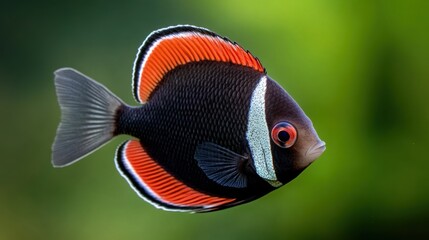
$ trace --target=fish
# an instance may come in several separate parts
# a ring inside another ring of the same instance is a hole
[[[61,111],[61,118],[52,147],[52,163],[55,168],[69,166],[100,148],[117,135],[127,135],[131,138],[120,145],[115,152],[115,164],[120,173],[139,196],[157,208],[164,210],[197,213],[217,211],[253,201],[286,184],[296,177],[324,152],[326,145],[318,136],[311,121],[292,97],[274,80],[267,73],[260,60],[236,43],[208,29],[190,25],[177,25],[156,30],[147,37],[139,49],[134,63],[132,81],[132,93],[139,106],[128,105],[103,85],[73,68],[61,68],[54,72],[54,82],[58,101]]]

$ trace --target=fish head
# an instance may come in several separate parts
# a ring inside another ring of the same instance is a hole
[[[326,148],[325,142],[320,139],[314,127],[312,122],[293,98],[279,85],[274,80],[267,81],[267,86],[265,99],[266,109],[266,119],[270,137],[270,143],[274,170],[277,180],[282,184],[289,182],[297,176],[323,153]]]

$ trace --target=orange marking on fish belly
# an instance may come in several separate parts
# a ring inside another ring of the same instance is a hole
[[[151,191],[159,201],[171,205],[182,207],[192,207],[207,206],[214,207],[235,201],[235,199],[211,196],[197,191],[187,186],[178,180],[166,171],[149,156],[139,141],[135,140],[132,140],[127,143],[124,150],[126,158],[139,181]]]

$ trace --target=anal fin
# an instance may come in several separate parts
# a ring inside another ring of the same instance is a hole
[[[142,198],[158,208],[166,210],[175,211],[203,212],[216,210],[227,204],[234,202],[237,199],[211,196],[193,189],[177,179],[158,164],[145,150],[141,143],[137,140],[129,140],[122,144],[117,150],[116,157],[117,168],[132,187]]]

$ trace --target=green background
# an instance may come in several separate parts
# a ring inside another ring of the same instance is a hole
[[[0,128],[1,136],[0,197],[0,239],[382,239],[408,239],[429,237],[429,99],[429,1],[324,0],[279,1],[140,1],[116,2],[78,0],[74,1],[13,1],[0,3]],[[123,135],[77,164],[61,169],[54,169],[50,162],[50,150],[60,115],[53,84],[53,71],[61,67],[73,67],[100,81],[128,103],[136,105],[131,93],[131,73],[136,50],[151,31],[175,24],[191,24],[205,27],[238,42],[261,60],[271,77],[277,80],[298,102],[313,122],[320,136],[327,144],[327,151],[295,180],[285,186],[254,202],[227,210],[206,214],[175,213],[158,210],[140,199],[117,172],[113,160],[115,147],[127,138]]]

